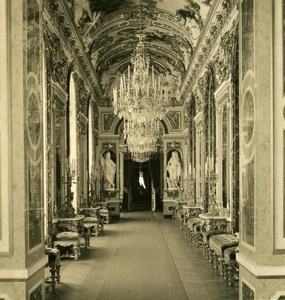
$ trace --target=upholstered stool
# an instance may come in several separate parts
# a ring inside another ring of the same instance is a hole
[[[224,267],[224,251],[228,248],[233,247],[237,247],[239,243],[239,241],[234,235],[228,234],[216,234],[218,235],[211,236],[209,239],[209,246],[214,259],[214,268],[217,269],[220,266],[219,270],[221,275],[223,276],[224,270],[223,265]],[[218,265],[218,261],[220,261],[220,263],[218,267]]]
[[[195,233],[194,230],[194,226],[198,224],[200,224],[200,218],[196,217],[192,217],[188,219],[187,220],[187,225],[188,233],[188,237],[189,237],[191,241],[193,241]]]
[[[54,247],[56,247],[59,249],[61,256],[71,257],[73,256],[71,252],[71,250],[74,254],[74,259],[76,260],[81,256],[80,243],[80,235],[78,232],[66,231],[65,232],[61,232],[56,234],[54,241]]]
[[[224,255],[224,269],[225,267],[224,275],[224,279],[228,285],[232,285],[235,279],[238,279],[239,267],[239,266],[236,260],[236,255],[238,247],[237,246],[233,246],[226,249],[225,248]]]
[[[212,258],[209,245],[209,240],[211,237],[216,235],[225,233],[225,231],[217,229],[211,229],[213,230],[203,231],[202,230],[200,231],[203,247],[203,252],[205,259],[209,261],[210,262],[212,262]]]

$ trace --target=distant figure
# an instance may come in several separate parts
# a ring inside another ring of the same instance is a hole
[[[140,186],[142,186],[145,190],[146,188],[144,180],[143,173],[142,171],[139,171],[139,182]]]
[[[168,162],[167,166],[167,170],[169,174],[169,178],[168,176],[167,179],[168,188],[173,189],[179,188],[179,184],[181,171],[181,165],[179,157],[177,151],[173,151],[172,154],[172,155]]]
[[[111,158],[111,155],[109,151],[105,154],[105,158],[102,157],[103,178],[104,188],[105,189],[114,189],[115,187],[115,182],[114,184],[115,179],[116,165]]]

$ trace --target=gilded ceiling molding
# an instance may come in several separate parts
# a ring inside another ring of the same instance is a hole
[[[191,60],[188,70],[181,87],[181,93],[183,98],[185,99],[185,95],[192,89],[199,77],[205,65],[211,56],[211,54],[214,50],[222,32],[224,27],[228,25],[228,20],[233,12],[237,10],[238,0],[224,0],[222,1],[217,1],[214,3],[215,7],[213,9],[207,23],[201,36],[200,41],[197,46]]]
[[[77,66],[94,95],[102,95],[102,90],[100,84],[90,59],[88,55],[86,55],[85,51],[85,47],[77,29],[73,23],[71,15],[69,11],[68,4],[63,0],[53,1],[55,0],[48,0],[44,2],[44,18],[49,24],[57,33],[60,38],[61,43],[65,46],[65,51],[68,52]]]

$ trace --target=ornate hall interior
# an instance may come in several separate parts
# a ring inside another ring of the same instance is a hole
[[[0,144],[0,300],[39,299],[74,299],[66,293],[76,287],[71,278],[76,273],[86,279],[75,299],[196,299],[200,299],[204,299],[278,300],[285,299],[285,10],[285,0],[4,0],[0,0]],[[119,277],[129,279],[128,294],[122,285],[112,292]],[[158,281],[145,283],[141,272]],[[94,265],[91,275],[86,277],[87,268]],[[97,296],[87,296],[94,287]],[[108,273],[105,283],[100,281]],[[136,277],[144,283],[136,284]],[[142,259],[148,252],[150,258]]]

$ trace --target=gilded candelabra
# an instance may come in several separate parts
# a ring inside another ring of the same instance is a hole
[[[208,175],[207,173],[206,179],[208,183],[209,199],[208,214],[212,216],[218,216],[219,214],[219,207],[216,200],[216,185],[218,178],[216,173],[214,169],[213,170],[212,168],[208,170]]]

